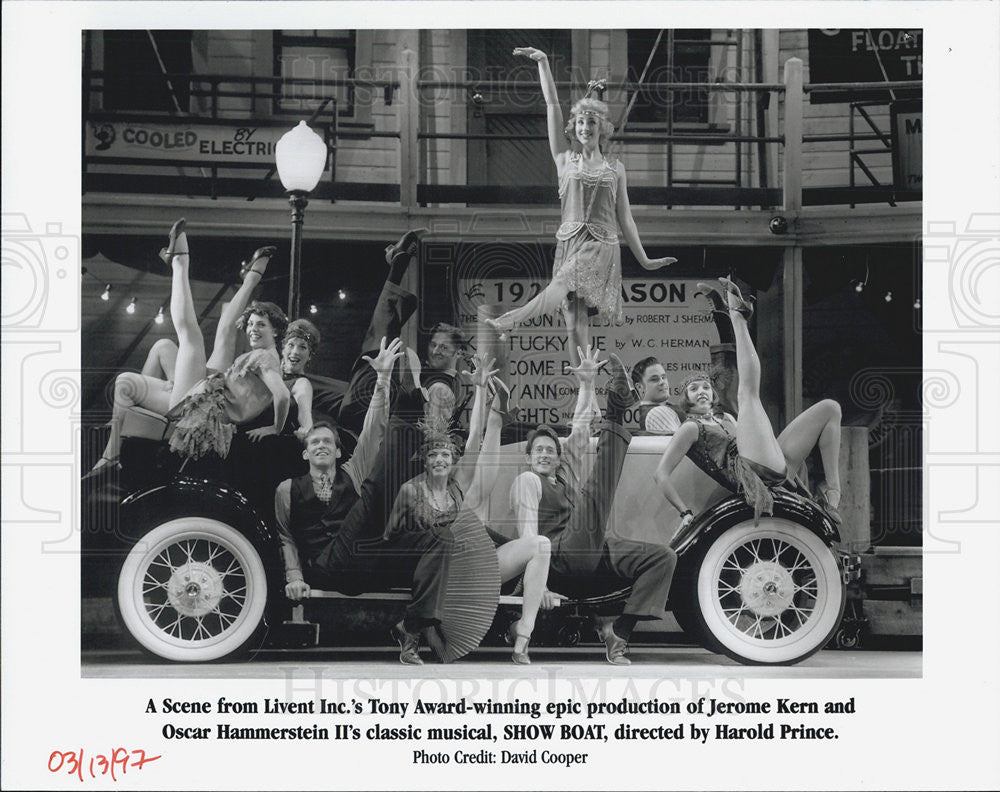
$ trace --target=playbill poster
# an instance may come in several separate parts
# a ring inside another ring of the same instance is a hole
[[[991,789],[1000,786],[996,579],[1000,384],[1000,14],[995,3],[893,2],[293,2],[7,2],[3,4],[2,788],[9,789]]]

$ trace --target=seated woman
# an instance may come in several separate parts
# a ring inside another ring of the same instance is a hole
[[[835,522],[842,522],[837,509],[840,498],[839,463],[841,410],[837,401],[825,400],[814,405],[795,418],[776,438],[759,397],[760,363],[747,328],[747,320],[752,313],[752,305],[743,300],[738,288],[728,278],[720,278],[735,334],[738,375],[738,418],[716,410],[717,396],[707,374],[690,374],[682,386],[687,419],[675,433],[657,468],[656,478],[666,498],[683,516],[673,543],[675,547],[685,535],[695,516],[685,505],[671,479],[671,475],[685,455],[722,485],[743,495],[754,508],[755,522],[762,513],[771,514],[774,499],[768,489],[793,476],[814,446],[819,446],[826,481],[818,486],[818,501]],[[714,285],[698,284],[702,290],[719,290]]]
[[[497,477],[496,469],[505,404],[505,390],[499,387],[492,402],[480,453],[480,438],[483,422],[484,393],[497,371],[489,369],[494,363],[475,356],[472,376],[475,393],[465,454],[459,459],[458,444],[449,430],[447,420],[432,411],[423,425],[424,436],[421,452],[425,471],[402,485],[385,530],[385,541],[393,543],[408,535],[438,534],[462,517],[483,527],[496,544],[501,581],[506,582],[523,575],[523,598],[521,618],[511,627],[512,661],[518,664],[530,664],[527,648],[539,608],[542,604],[549,567],[550,545],[546,537],[524,535],[512,540],[483,526],[473,511],[489,494]],[[401,621],[393,630],[401,647],[401,663],[419,664],[419,630]]]
[[[285,430],[291,429],[300,440],[304,440],[313,424],[313,386],[310,380],[305,374],[306,365],[320,344],[321,336],[317,327],[307,319],[296,319],[289,323],[284,334],[282,344],[281,365],[282,377],[290,392],[291,404]],[[255,430],[251,430],[248,434],[253,440]]]
[[[155,342],[148,353],[141,373],[123,372],[116,377],[109,439],[102,455],[90,473],[95,473],[105,466],[117,463],[121,444],[121,431],[126,411],[133,406],[140,406],[161,414],[168,413],[174,384],[178,347],[172,340],[164,338]],[[225,371],[235,360],[238,326],[276,248],[268,245],[255,251],[248,262],[244,262],[241,271],[242,283],[230,302],[224,304],[216,330],[212,353],[206,362],[206,370]],[[161,250],[160,256],[169,266],[168,249]]]

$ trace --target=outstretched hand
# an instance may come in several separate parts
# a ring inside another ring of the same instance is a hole
[[[496,358],[488,358],[485,354],[477,352],[472,358],[473,372],[462,372],[476,387],[485,387],[491,378],[497,374],[500,370],[493,368]]]
[[[546,53],[534,47],[519,47],[513,49],[513,55],[518,56],[526,56],[537,62],[548,59]]]
[[[379,375],[388,375],[392,370],[393,365],[398,358],[402,357],[402,342],[398,337],[387,344],[384,336],[380,341],[379,351],[374,359],[368,356],[362,356],[362,360],[366,360]]]
[[[642,266],[647,270],[656,270],[673,264],[677,262],[677,259],[673,257],[660,257],[662,258],[648,259],[647,262]]]
[[[598,350],[594,349],[588,345],[585,350],[577,346],[577,351],[581,362],[578,366],[569,368],[577,377],[580,382],[593,382],[600,369],[609,361],[606,360],[598,361]]]

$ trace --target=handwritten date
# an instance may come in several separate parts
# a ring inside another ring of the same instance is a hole
[[[117,781],[120,775],[125,775],[129,768],[141,769],[148,763],[161,758],[161,755],[147,756],[145,751],[141,749],[128,750],[122,747],[117,747],[108,754],[96,754],[88,756],[82,748],[72,751],[51,751],[48,762],[48,770],[53,773],[63,772],[69,775],[75,775],[82,782],[86,776],[96,778],[109,775],[113,781]]]

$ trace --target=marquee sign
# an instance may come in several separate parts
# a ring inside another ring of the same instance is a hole
[[[610,352],[616,352],[629,367],[642,358],[656,356],[664,365],[675,396],[681,380],[691,371],[708,369],[711,365],[710,346],[719,342],[706,298],[694,296],[697,280],[679,280],[654,277],[623,280],[624,326],[618,327],[594,317],[591,321],[591,341],[605,359]],[[510,333],[506,341],[508,381],[524,422],[564,424],[571,418],[576,401],[576,379],[568,369],[567,334],[561,316],[540,317]],[[459,279],[459,320],[470,336],[475,335],[476,305],[487,302],[508,310],[523,305],[547,284],[539,280],[510,278]],[[598,393],[603,407],[606,376],[598,378]]]

